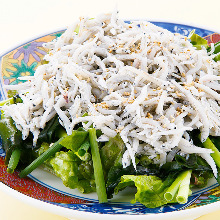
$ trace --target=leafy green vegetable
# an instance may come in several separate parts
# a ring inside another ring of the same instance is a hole
[[[11,97],[19,96],[17,90],[8,90],[7,93],[8,98],[13,98]]]
[[[118,192],[123,190],[127,187],[131,187],[135,185],[135,181],[133,181],[133,179],[128,178],[130,177],[135,177],[135,175],[123,175],[121,178],[121,180],[118,184],[114,189],[114,193],[117,194],[118,194]]]
[[[206,186],[208,182],[209,179],[213,177],[213,173],[210,171],[211,172],[203,171],[198,171],[200,172],[195,171],[192,173],[191,180],[191,184],[196,187],[198,188],[202,188]]]
[[[59,121],[58,116],[55,116],[47,123],[45,127],[40,133],[38,137],[38,144],[40,144],[44,142],[51,143],[52,143],[58,140],[62,135],[60,133],[64,130],[62,126],[60,125]]]
[[[216,165],[220,168],[220,153],[216,147],[210,139],[211,138],[207,138],[205,142],[203,142],[203,146],[206,148],[210,149],[214,152],[210,154],[214,160]]]
[[[190,154],[186,160],[186,158],[181,156],[177,154],[176,156],[175,154],[175,161],[184,168],[183,169],[183,170],[189,168],[187,169],[191,169],[195,171],[196,170],[198,171],[211,170],[211,169],[207,162],[198,155],[196,154]]]
[[[91,159],[87,161],[80,161],[78,165],[78,174],[79,182],[77,187],[80,192],[82,193],[86,193],[95,192],[96,190],[96,186],[95,182],[94,175],[93,163]]]
[[[37,158],[29,165],[23,170],[20,172],[19,176],[21,177],[25,177],[40,165],[50,158],[51,157],[55,155],[55,153],[59,151],[63,147],[69,148],[75,150],[73,149],[78,149],[85,139],[87,135],[87,132],[83,131],[73,131],[71,136],[65,136],[65,135],[56,142],[50,147],[42,154]]]
[[[100,152],[100,156],[102,161],[103,167],[107,173],[113,166],[115,166],[120,165],[123,154],[125,150],[125,146],[124,143],[119,134],[114,137],[115,138],[110,138],[108,142],[101,148]]]
[[[77,187],[80,192],[83,193],[87,194],[88,193],[95,192],[96,190],[95,180],[93,179],[89,180],[83,179],[84,180],[79,180],[78,185],[78,187]]]
[[[220,60],[220,54],[219,54],[215,56],[213,60],[217,62],[218,61]]]
[[[21,132],[17,130],[11,118],[5,118],[0,120],[0,135],[2,139],[2,146],[6,153],[6,163],[8,163],[10,157],[13,150],[21,146],[22,140],[22,136]]]
[[[105,184],[104,177],[101,160],[100,156],[99,147],[97,141],[96,131],[94,128],[90,128],[89,131],[89,137],[90,141],[92,158],[94,171],[95,180],[96,186],[96,190],[98,197],[100,203],[104,203],[107,202],[107,197]]]
[[[77,152],[74,153],[82,160],[85,161],[89,161],[91,159],[91,155],[88,151],[90,147],[90,143],[87,139],[80,147]]]
[[[16,95],[13,95],[13,104],[22,103],[23,101],[19,95],[18,94],[14,94]],[[10,91],[12,91],[11,89]]]
[[[135,195],[135,199],[130,202],[132,203],[139,202],[149,208],[154,208],[159,207],[168,203],[176,202],[183,203],[187,203],[188,197],[191,192],[189,188],[190,184],[191,170],[187,171],[183,171],[176,179],[171,178],[171,176],[163,182],[159,177],[150,175],[123,175],[120,182],[115,189],[116,194],[121,190],[127,187],[127,186],[131,186],[135,185],[137,188],[137,192]]]
[[[200,50],[202,47],[208,48],[208,44],[207,40],[206,40],[200,36],[196,34],[195,35],[195,30],[192,30],[189,36],[189,38],[191,41],[192,45],[196,47],[196,48]]]
[[[49,143],[45,142],[44,141],[41,145],[41,146],[38,150],[37,152],[38,156],[39,156],[49,149],[50,145]]]
[[[35,156],[32,150],[32,140],[31,136],[24,141],[22,139],[22,135],[21,133],[15,126],[12,119],[9,117],[5,117],[0,120],[0,134],[2,141],[2,146],[6,153],[5,163],[8,164],[9,161],[13,151],[17,149],[19,149],[21,154],[19,158],[19,166],[23,167],[30,163],[34,158]]]
[[[87,161],[81,161],[78,157],[73,151],[69,150],[68,152],[62,151],[57,152],[53,157],[44,162],[44,165],[57,176],[62,179],[64,185],[70,188],[78,188],[78,190],[82,193],[87,193],[94,192],[96,188],[95,184],[93,166],[92,167],[92,162],[91,160]],[[43,151],[47,149],[47,145],[45,144],[38,150],[43,152]]]
[[[88,132],[84,131],[82,131],[74,130],[71,135],[65,137],[65,139],[63,139],[60,143],[62,146],[68,149],[74,151],[72,152],[77,152],[85,140],[88,134]]]
[[[21,150],[19,149],[14,149],[12,153],[8,164],[7,171],[9,173],[13,173],[17,166],[20,159],[21,154]]]
[[[137,187],[137,192],[135,195],[135,199],[130,202],[132,203],[139,202],[149,208],[156,208],[168,203],[168,202],[164,197],[165,189],[161,191],[163,183],[161,179],[155,176],[142,175],[138,176],[132,175],[125,175],[121,177],[121,181],[117,187],[116,186],[115,192],[116,194],[119,190],[119,189],[123,188],[127,185],[129,186],[133,184]]]
[[[187,171],[182,172],[176,179],[172,184],[167,190],[164,196],[167,201],[170,201],[174,199],[177,193],[177,201],[182,204],[187,202],[189,193],[190,179],[192,171],[191,170],[187,170]]]
[[[88,160],[90,161],[81,161],[78,167],[79,173],[78,172],[79,179],[88,179],[86,180],[94,179],[94,172],[92,160]]]
[[[2,106],[6,104],[7,105],[15,104],[23,102],[22,101],[22,100],[19,95],[13,93],[9,93],[9,97],[10,96],[8,99],[0,101],[0,106]],[[11,91],[10,89],[9,91]]]
[[[153,165],[152,167],[146,168],[142,166],[136,166],[136,169],[131,165],[125,168],[124,169],[122,165],[117,165],[119,166],[113,166],[108,173],[107,182],[107,188],[106,186],[107,195],[109,199],[112,198],[114,191],[114,190],[121,180],[121,177],[124,175],[158,175],[159,171],[157,166]]]
[[[26,177],[29,174],[35,169],[46,161],[51,157],[63,147],[60,143],[65,137],[62,137],[50,147],[42,154],[38,157],[30,164],[23,170],[19,173],[19,176],[22,178]]]
[[[56,175],[62,179],[64,185],[68,187],[73,189],[77,187],[78,185],[78,179],[77,175],[78,171],[78,166],[77,161],[79,160],[75,154],[73,153],[75,152],[70,151],[66,152],[60,151],[58,153],[57,151],[54,158],[50,159],[50,163]]]
[[[208,46],[208,44],[207,40],[206,40],[200,36],[196,34],[195,35],[195,30],[191,31],[191,32],[189,36],[190,41],[191,40],[192,45],[196,47],[196,48],[200,50],[200,48],[201,50],[203,46],[204,47],[208,50],[206,51],[209,52],[211,51],[211,46]],[[214,57],[214,59],[213,60],[217,62],[218,61],[220,60],[220,54],[217,53],[219,53],[220,51],[220,42],[218,42],[214,44],[214,49],[213,54],[217,54],[219,54]]]
[[[150,157],[146,155],[142,155],[140,158],[139,162],[143,167],[147,167],[154,162],[153,161],[153,160],[149,158]]]
[[[177,154],[172,162],[168,162],[161,166],[159,170],[159,174],[158,176],[163,179],[165,178],[171,173],[175,174],[176,173],[177,175],[183,171],[190,169],[194,170],[192,171],[197,173],[206,171],[207,172],[212,172],[212,170],[208,163],[198,155],[194,154],[189,155],[189,156],[187,159]]]

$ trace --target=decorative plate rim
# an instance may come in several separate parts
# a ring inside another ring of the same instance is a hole
[[[201,25],[195,24],[192,22],[183,22],[179,21],[177,22],[171,19],[152,19],[136,18],[132,19],[128,18],[121,18],[125,21],[148,21],[153,23],[154,22],[160,22],[172,24],[189,26],[189,27],[202,29],[214,32],[215,33],[220,33],[220,29],[216,28],[211,28],[205,25]],[[54,29],[48,30],[50,31],[43,32],[40,34],[35,34],[31,37],[29,37],[16,43],[12,45],[7,49],[2,52],[0,52],[0,63],[2,58],[5,54],[6,54],[19,47],[24,44],[29,43],[27,42],[33,41],[37,39],[45,36],[51,34],[62,31],[64,31],[68,28],[62,26],[62,27]]]
[[[41,209],[51,213],[59,215],[63,217],[72,218],[78,216],[83,217],[83,219],[92,219],[97,220],[100,216],[100,218],[104,218],[107,220],[112,220],[112,216],[116,219],[126,217],[126,220],[133,220],[135,216],[139,220],[146,220],[146,215],[149,219],[156,220],[167,219],[168,216],[170,220],[175,220],[181,216],[184,216],[184,219],[192,219],[197,218],[203,215],[219,210],[219,207],[220,201],[205,205],[205,206],[196,207],[191,209],[177,210],[172,212],[160,213],[151,213],[142,215],[136,214],[132,215],[122,214],[104,214],[87,212],[76,210],[74,210],[67,208],[51,204],[34,198],[30,197],[15,190],[0,182],[0,190],[1,190],[21,201],[25,203]]]

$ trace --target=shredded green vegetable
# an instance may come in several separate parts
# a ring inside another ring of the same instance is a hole
[[[190,170],[186,171],[185,171],[180,174],[168,189],[164,195],[165,199],[168,201],[170,201],[174,199],[177,194],[177,201],[180,203],[186,203],[183,201],[187,201],[188,199],[189,191],[190,179],[192,171]]]
[[[26,177],[29,174],[35,169],[41,165],[41,164],[52,156],[57,152],[63,147],[60,143],[65,137],[60,138],[57,142],[56,142],[46,151],[42,154],[36,159],[28,166],[23,170],[19,173],[19,176],[22,178]]]
[[[206,148],[210,149],[214,152],[210,154],[214,160],[217,166],[220,168],[220,154],[219,150],[218,150],[210,139],[211,138],[207,138],[205,142],[203,142],[203,146]]]
[[[97,141],[96,131],[94,128],[90,128],[89,131],[89,136],[91,148],[92,159],[93,163],[95,180],[96,186],[96,190],[98,197],[100,203],[106,203],[107,201],[107,197],[105,183],[102,166],[99,150],[99,147]]]
[[[15,149],[12,153],[8,164],[7,171],[9,173],[13,173],[17,166],[20,159],[21,154],[21,150],[19,149]]]
[[[181,204],[185,204],[188,200],[188,197],[190,193],[191,195],[190,187],[189,189],[190,183],[190,181],[192,170],[188,170],[190,171],[186,171],[182,174],[182,178],[183,178],[179,187],[179,190],[176,198],[177,202]]]

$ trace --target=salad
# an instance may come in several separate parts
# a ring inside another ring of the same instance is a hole
[[[62,180],[65,186],[73,189],[77,188],[82,193],[97,192],[99,203],[105,203],[116,194],[128,187],[136,187],[137,191],[131,203],[139,202],[149,208],[159,207],[169,203],[186,203],[193,187],[201,188],[206,186],[209,179],[215,177],[220,184],[220,108],[219,104],[220,96],[219,72],[220,68],[220,43],[208,45],[207,41],[192,31],[188,37],[173,33],[144,21],[125,22],[118,17],[118,11],[108,14],[102,14],[94,18],[81,17],[58,38],[44,45],[49,51],[33,76],[26,76],[18,78],[25,82],[17,85],[5,85],[10,97],[0,103],[1,108],[0,135],[2,139],[2,146],[6,153],[5,161],[8,173],[13,173],[15,169],[20,170],[19,177],[24,178],[39,166],[51,172]]]

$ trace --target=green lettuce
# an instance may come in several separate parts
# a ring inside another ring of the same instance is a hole
[[[123,175],[121,178],[121,182],[116,186],[115,190],[115,194],[124,189],[128,186],[133,186],[134,184],[137,189],[137,193],[135,194],[135,198],[130,202],[132,203],[139,202],[149,208],[155,208],[169,203],[173,203],[177,202],[182,204],[187,203],[188,197],[191,193],[190,186],[190,181],[192,170],[188,170],[181,172],[178,176],[174,178],[174,176],[170,175],[163,181],[159,177],[150,175]]]
[[[195,30],[194,30],[192,31],[191,32],[188,37],[191,41],[192,45],[196,47],[199,50],[201,50],[203,46],[204,47],[207,49],[207,52],[210,52],[212,47],[208,46],[208,41],[200,36],[196,34],[195,35]],[[218,54],[219,55],[217,55],[213,58],[214,62],[215,60],[216,62],[220,60],[220,54],[217,53],[219,53],[220,51],[220,42],[218,42],[214,44],[214,49],[213,54]]]
[[[119,134],[114,137],[115,138],[110,138],[108,142],[101,148],[100,152],[100,156],[102,161],[103,167],[107,173],[112,167],[113,167],[121,164],[121,160],[124,152],[125,151],[125,147],[124,143]]]
[[[65,151],[60,151],[55,154],[55,157],[51,158],[49,163],[53,168],[54,171],[56,175],[62,179],[64,185],[70,188],[77,188],[78,184],[78,179],[77,175],[78,171],[78,166],[77,161],[78,159],[72,151],[64,152]]]
[[[55,175],[62,179],[63,183],[65,186],[73,189],[78,188],[78,190],[82,193],[87,193],[94,192],[95,190],[94,172],[93,170],[92,161],[81,161],[78,157],[73,151],[70,150],[66,152],[64,151],[60,151],[56,153],[54,157],[49,160],[49,163],[52,168]]]
[[[61,141],[58,143],[62,146],[62,150],[57,152],[44,161],[44,165],[47,169],[58,177],[62,180],[65,186],[73,189],[77,188],[82,193],[87,193],[94,192],[95,188],[94,173],[92,163],[91,156],[89,152],[90,146],[87,136],[88,136],[88,132],[87,132],[82,129],[74,130],[71,135],[67,136],[65,132],[63,134],[63,131],[59,132],[57,130],[57,121],[56,119],[53,121],[51,121],[46,130],[51,132],[52,135],[57,133],[59,137],[63,136]],[[43,142],[37,152],[39,156],[50,148],[50,144],[47,142]],[[47,136],[45,131],[42,136],[42,140],[48,140]]]
[[[88,151],[90,148],[90,143],[87,139],[79,148],[77,152],[74,153],[83,161],[87,161],[91,160],[91,155]]]
[[[59,143],[64,147],[63,149],[64,151],[57,152],[54,157],[49,160],[49,163],[52,168],[55,175],[62,179],[64,185],[70,188],[77,188],[82,193],[89,193],[95,191],[95,187],[94,174],[91,156],[89,152],[90,145],[87,139],[88,133],[84,131],[78,130],[72,131],[72,135],[67,136]],[[45,162],[48,164],[48,161]],[[43,144],[41,148],[44,146]]]
[[[62,146],[68,149],[73,151],[74,153],[78,151],[80,147],[84,142],[88,134],[88,133],[84,131],[80,131],[74,130],[71,135],[66,136],[60,143]]]
[[[189,36],[190,41],[191,40],[192,45],[196,47],[196,48],[200,50],[202,47],[208,48],[208,44],[207,40],[206,40],[200,36],[196,34],[195,35],[195,30],[191,31],[191,32]]]
[[[125,175],[121,177],[121,181],[115,189],[115,193],[117,194],[120,190],[124,189],[126,186],[130,186],[135,185],[137,188],[137,192],[135,195],[135,199],[130,202],[132,203],[139,202],[149,208],[154,208],[159,207],[166,204],[170,202],[175,202],[173,201],[168,201],[164,198],[164,194],[165,194],[167,188],[164,189],[162,180],[158,177],[154,176],[141,175],[137,176],[133,175]]]
[[[95,180],[93,179],[90,180],[84,179],[80,180],[79,180],[78,186],[77,189],[82,193],[88,194],[89,193],[94,192],[96,191],[96,187]]]

